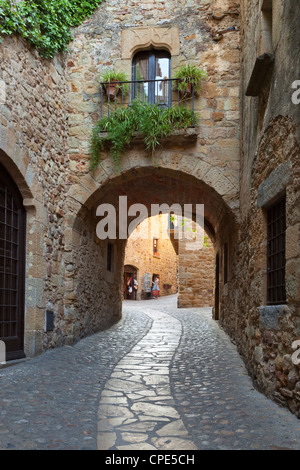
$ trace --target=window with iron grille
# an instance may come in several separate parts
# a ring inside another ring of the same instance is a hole
[[[286,303],[285,271],[286,257],[285,259],[286,221],[286,198],[284,197],[270,207],[267,211],[267,232],[267,282],[267,301],[268,305],[277,305]]]
[[[24,357],[24,303],[25,281],[25,236],[26,216],[22,197],[16,185],[9,174],[4,167],[0,166],[0,339],[3,340],[6,346],[7,360],[10,360]]]

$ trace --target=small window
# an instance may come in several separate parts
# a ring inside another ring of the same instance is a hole
[[[153,253],[154,255],[158,254],[158,239],[154,238],[153,241]]]
[[[114,262],[114,244],[112,243],[108,243],[107,248],[107,271],[113,272]]]
[[[267,211],[267,260],[267,301],[268,305],[277,305],[286,303],[285,270],[286,259],[285,256],[286,224],[286,200],[285,197],[271,206]]]
[[[133,97],[149,103],[157,104],[161,106],[170,106],[171,100],[171,87],[170,74],[170,54],[166,51],[152,50],[137,53],[133,59],[132,70],[132,79],[138,82],[133,85]]]

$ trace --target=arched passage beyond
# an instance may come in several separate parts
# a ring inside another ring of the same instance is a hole
[[[100,240],[96,234],[96,228],[100,218],[95,215],[100,204],[111,204],[115,208],[117,226],[119,219],[119,196],[127,196],[127,207],[136,204],[143,204],[151,215],[151,204],[166,204],[170,207],[174,204],[189,205],[204,204],[205,226],[206,231],[213,240],[216,250],[223,242],[224,237],[228,237],[237,232],[234,213],[216,190],[197,178],[179,171],[163,168],[147,167],[131,169],[119,175],[109,179],[105,184],[95,189],[81,204],[77,204],[78,210],[75,217],[70,217],[70,223],[68,244],[72,245],[74,256],[74,267],[70,292],[66,292],[65,303],[65,311],[68,317],[75,320],[70,331],[77,339],[90,333],[107,327],[121,318],[124,259],[126,239]],[[113,266],[107,264],[107,255],[113,252]],[[73,189],[72,199],[73,203],[77,196]],[[137,216],[128,217],[128,224]],[[70,278],[72,273],[67,273]]]

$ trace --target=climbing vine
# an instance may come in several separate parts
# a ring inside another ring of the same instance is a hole
[[[71,28],[78,26],[89,16],[90,16],[103,0],[22,0],[18,2],[15,0],[0,0],[0,35],[10,35],[16,33],[27,40],[31,45],[37,49],[42,57],[51,58],[57,53],[67,49],[67,46],[72,39]]]

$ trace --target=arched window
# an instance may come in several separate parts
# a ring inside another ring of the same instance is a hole
[[[132,80],[138,82],[134,84],[133,91],[133,98],[137,98],[143,101],[162,106],[170,106],[171,102],[171,83],[170,79],[171,71],[171,60],[170,55],[167,51],[151,49],[153,50],[139,52],[134,56],[132,66]]]

